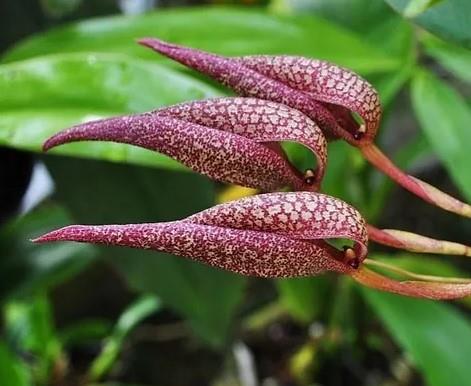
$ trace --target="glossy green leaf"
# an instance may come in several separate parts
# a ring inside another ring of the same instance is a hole
[[[471,12],[471,3],[467,0],[451,0],[441,1],[429,0],[425,7],[422,7],[422,13],[420,7],[413,8],[414,4],[420,0],[384,0],[395,10],[400,13],[405,17],[409,16],[410,20],[445,40],[450,40],[464,46],[471,47],[471,30],[469,27],[469,23]],[[424,0],[419,1],[424,2]]]
[[[80,223],[131,223],[169,221],[185,217],[212,205],[214,201],[214,192],[213,183],[205,177],[188,173],[174,173],[162,170],[77,159],[48,157],[46,161],[56,183],[58,199],[71,210],[76,221]],[[188,319],[194,330],[207,341],[214,345],[222,344],[226,338],[237,306],[242,297],[245,280],[241,277],[178,257],[149,251],[106,247],[100,249],[108,261],[117,267],[133,289],[143,292],[157,294],[164,304],[172,308]]]
[[[167,63],[173,65],[171,61],[137,45],[135,39],[147,36],[154,36],[165,40],[227,55],[260,54],[295,54],[331,60],[362,72],[379,72],[388,71],[398,66],[395,59],[387,56],[352,33],[321,19],[310,16],[278,17],[259,10],[250,10],[242,8],[202,7],[164,10],[136,17],[114,17],[85,21],[54,30],[28,40],[20,44],[6,55],[5,60],[12,61],[50,53],[88,51],[125,53]]]
[[[23,296],[47,289],[67,279],[86,267],[93,259],[96,254],[94,248],[86,245],[72,244],[52,244],[34,245],[30,240],[54,228],[71,221],[69,215],[59,206],[48,204],[39,207],[26,215],[10,222],[0,229],[0,303],[4,302],[8,297],[17,296]]]
[[[363,292],[367,300],[383,322],[385,326],[414,362],[425,378],[428,386],[464,386],[471,385],[471,379],[469,375],[469,358],[471,354],[471,326],[468,320],[460,313],[450,306],[443,303],[414,299],[371,290],[364,288]]]
[[[471,83],[471,50],[448,43],[432,37],[423,38],[424,45],[427,53],[434,57],[439,63],[457,77],[467,82]]]
[[[420,71],[415,76],[412,83],[412,98],[414,110],[419,122],[434,150],[443,162],[453,179],[466,195],[471,199],[471,174],[468,169],[471,164],[471,154],[468,146],[471,141],[471,132],[468,127],[471,120],[471,110],[463,98],[453,89],[445,83],[427,71]]]
[[[154,63],[117,54],[69,54],[44,57],[0,66],[0,145],[35,151],[40,151],[42,144],[48,137],[62,129],[80,122],[104,117],[151,110],[158,107],[188,100],[205,98],[218,95],[216,90],[197,80]],[[54,153],[171,168],[184,169],[181,165],[167,157],[154,152],[126,145],[101,142],[72,143],[53,150]]]
[[[0,341],[0,379],[3,384],[10,386],[31,386],[32,384],[26,365],[22,363],[20,359],[14,356],[14,355],[3,342]]]
[[[422,13],[426,11],[430,8],[434,6],[443,1],[444,0],[409,0],[409,2],[405,8],[404,9],[404,16],[410,18],[419,16]]]

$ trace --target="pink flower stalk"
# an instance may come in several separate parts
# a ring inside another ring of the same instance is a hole
[[[272,191],[287,187],[297,190],[318,191],[324,173],[327,157],[325,139],[318,126],[301,112],[273,102],[251,98],[231,97],[189,102],[156,110],[148,113],[112,118],[81,124],[57,133],[45,142],[44,149],[48,150],[59,145],[76,141],[91,140],[105,140],[130,144],[161,152],[175,158],[194,170],[219,181],[238,184],[266,191]],[[370,240],[393,247],[418,252],[465,255],[471,256],[471,248],[460,244],[428,238],[417,234],[396,230],[380,230],[372,226],[368,226]],[[317,158],[317,170],[309,169],[302,174],[290,164],[279,144],[280,141],[296,141],[309,148]]]
[[[203,73],[231,88],[240,95],[261,98],[281,103],[299,110],[315,121],[329,138],[341,138],[360,149],[365,157],[376,167],[406,189],[432,204],[466,217],[471,217],[471,206],[460,201],[435,188],[427,183],[405,173],[392,163],[373,143],[381,118],[381,106],[377,92],[368,82],[353,72],[324,61],[292,56],[265,56],[225,57],[187,47],[172,44],[153,38],[143,38],[139,43],[185,65]],[[357,114],[363,123],[358,123],[351,113]]]
[[[64,143],[85,140],[105,140],[131,144],[163,153],[174,158],[194,170],[217,180],[269,191],[273,191],[288,186],[297,190],[317,190],[324,175],[327,158],[326,140],[322,132],[315,123],[299,111],[280,104],[264,100],[251,98],[220,98],[185,103],[163,108],[147,113],[112,118],[81,124],[56,134],[45,142],[43,149],[47,150]],[[291,165],[279,144],[282,141],[292,141],[300,143],[310,149],[317,159],[317,168],[300,173]]]
[[[201,212],[182,220],[165,223],[93,226],[75,225],[56,230],[38,238],[35,242],[73,241],[147,249],[171,253],[244,275],[267,277],[293,277],[317,275],[327,270],[352,276],[357,281],[367,286],[404,295],[437,299],[449,299],[471,295],[471,282],[454,279],[453,283],[440,282],[441,278],[423,277],[426,281],[416,281],[398,282],[369,270],[361,265],[366,261],[368,239],[366,225],[358,211],[341,200],[318,193],[304,192],[262,194],[219,205]],[[326,242],[333,239],[349,239],[353,246],[346,246],[341,250]]]

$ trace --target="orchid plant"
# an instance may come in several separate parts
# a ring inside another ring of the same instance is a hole
[[[367,159],[403,186],[424,199],[447,210],[470,217],[471,207],[449,196],[428,184],[400,171],[374,146],[373,141],[380,122],[381,108],[377,93],[369,83],[352,72],[325,62],[303,58],[261,56],[237,58],[226,58],[152,39],[142,39],[142,43],[166,55],[213,77],[246,97],[231,97],[189,102],[141,114],[117,117],[81,124],[56,134],[45,142],[44,151],[65,143],[85,140],[112,141],[130,144],[160,152],[176,159],[190,168],[216,180],[255,188],[265,193],[216,206],[182,220],[165,223],[66,227],[39,237],[36,242],[73,241],[133,247],[168,252],[187,257],[240,274],[265,277],[290,277],[316,275],[328,270],[347,275],[367,286],[404,295],[437,299],[450,299],[471,295],[471,280],[447,278],[415,274],[367,258],[369,240],[412,251],[471,256],[471,248],[464,245],[430,238],[405,231],[386,229],[382,230],[367,224],[359,212],[348,204],[336,198],[319,193],[327,161],[327,139],[342,138],[360,149]],[[285,141],[297,142],[311,150],[317,162],[312,168],[300,172],[291,164],[281,145]],[[399,282],[366,268],[365,265],[377,266],[416,280]],[[335,239],[343,240],[345,245],[337,249]],[[295,192],[281,191],[287,188]]]

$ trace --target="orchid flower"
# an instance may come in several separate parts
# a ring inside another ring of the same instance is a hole
[[[231,88],[240,95],[270,100],[298,109],[315,121],[329,138],[341,138],[360,149],[364,156],[376,167],[406,189],[432,204],[466,217],[471,217],[471,206],[450,196],[427,183],[405,173],[392,163],[373,143],[381,118],[381,106],[377,92],[368,82],[353,72],[325,61],[293,56],[266,56],[225,57],[187,47],[169,43],[153,38],[145,38],[138,42],[168,57],[209,76]],[[354,115],[363,121],[358,124]]]
[[[198,172],[220,181],[232,183],[269,191],[274,191],[286,186],[299,190],[317,190],[324,174],[327,157],[326,141],[322,132],[315,123],[299,111],[280,104],[253,98],[218,98],[184,103],[146,113],[100,120],[79,125],[58,133],[46,141],[43,147],[45,151],[60,144],[83,140],[105,140],[131,144],[166,154]],[[300,143],[310,149],[317,159],[317,170],[309,169],[300,174],[289,162],[278,142],[291,141]]]
[[[179,221],[142,224],[90,226],[73,225],[46,234],[33,241],[38,242],[73,241],[147,249],[184,256],[219,268],[246,275],[272,278],[279,277],[293,277],[317,275],[326,271],[349,275],[362,284],[374,288],[404,295],[437,299],[449,299],[471,295],[471,281],[456,279],[449,283],[446,279],[427,276],[419,276],[422,281],[396,281],[365,268],[363,263],[370,263],[367,254],[368,237],[365,222],[358,211],[341,200],[323,194],[310,192],[280,192],[256,195],[216,206]],[[334,239],[349,240],[351,244],[339,249],[327,242]],[[415,275],[402,270],[405,275]]]
[[[91,140],[105,140],[131,144],[164,153],[178,160],[196,171],[223,182],[233,183],[266,191],[275,191],[286,187],[296,190],[318,191],[323,176],[327,160],[326,141],[319,127],[301,112],[277,103],[251,98],[229,97],[183,103],[146,113],[112,118],[84,123],[58,133],[45,142],[44,149],[48,150],[59,145],[76,141]],[[368,224],[369,239],[392,247],[418,252],[465,255],[471,256],[471,248],[461,244],[429,238],[409,232],[389,229],[380,230]],[[317,160],[317,167],[301,173],[290,164],[280,145],[279,141],[295,141],[302,144],[312,151]]]

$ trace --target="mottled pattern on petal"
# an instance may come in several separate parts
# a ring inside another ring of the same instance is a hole
[[[264,99],[280,103],[302,111],[317,123],[329,136],[341,137],[345,130],[339,126],[336,118],[327,107],[307,93],[298,91],[279,81],[268,77],[247,67],[236,58],[227,58],[191,48],[168,43],[154,38],[145,38],[138,42],[166,56],[213,78],[232,89],[239,95]]]
[[[315,179],[320,182],[324,174],[327,157],[327,143],[321,130],[313,121],[299,111],[280,104],[261,99],[233,97],[235,98],[220,98],[189,102],[157,110],[158,115],[167,115],[209,127],[233,133],[264,143],[269,142],[292,141],[298,142],[309,148],[317,158],[318,168]],[[306,188],[304,185],[296,188]]]
[[[189,217],[186,221],[202,224],[241,229],[247,229],[268,232],[273,232],[285,234],[292,238],[313,240],[335,238],[347,238],[353,240],[356,244],[354,249],[358,252],[357,256],[361,261],[366,257],[368,238],[365,221],[357,210],[340,200],[323,194],[306,192],[295,192],[291,193],[273,193],[244,198],[240,200],[221,204]]]
[[[246,66],[266,76],[280,81],[295,89],[311,93],[316,100],[339,105],[357,113],[362,117],[366,125],[366,135],[372,139],[376,134],[380,121],[382,112],[378,94],[374,88],[365,80],[353,72],[325,61],[293,56],[273,56],[261,55],[259,56],[247,56],[238,59]]]
[[[74,241],[123,246],[160,251],[187,257],[203,262],[212,266],[245,275],[265,277],[290,277],[315,275],[327,270],[349,273],[353,270],[348,266],[334,259],[322,248],[315,243],[301,240],[292,239],[286,236],[278,234],[194,224],[187,222],[178,221],[169,223],[155,224],[111,225],[97,226],[71,226],[49,233],[35,241],[39,242],[60,241]]]
[[[303,179],[294,172],[292,167],[284,157],[266,146],[239,135],[203,126],[167,116],[160,116],[156,112],[113,118],[82,124],[61,132],[48,139],[44,145],[45,150],[58,145],[75,141],[92,140],[105,140],[131,144],[152,150],[158,151],[176,159],[192,169],[218,180],[270,191],[289,185],[298,187],[303,185]]]
[[[151,38],[144,38],[139,42],[172,59],[212,77],[223,84],[230,87],[240,95],[257,97],[281,103],[302,111],[317,123],[328,136],[341,137],[356,143],[351,127],[341,127],[339,123],[346,123],[346,111],[342,113],[344,119],[337,120],[338,108],[332,111],[327,104],[335,104],[356,112],[364,119],[366,132],[361,142],[371,142],[375,135],[381,118],[381,107],[377,93],[372,86],[356,74],[327,62],[289,56],[253,56],[238,58],[225,57]],[[348,119],[348,124],[352,123],[354,119]]]

